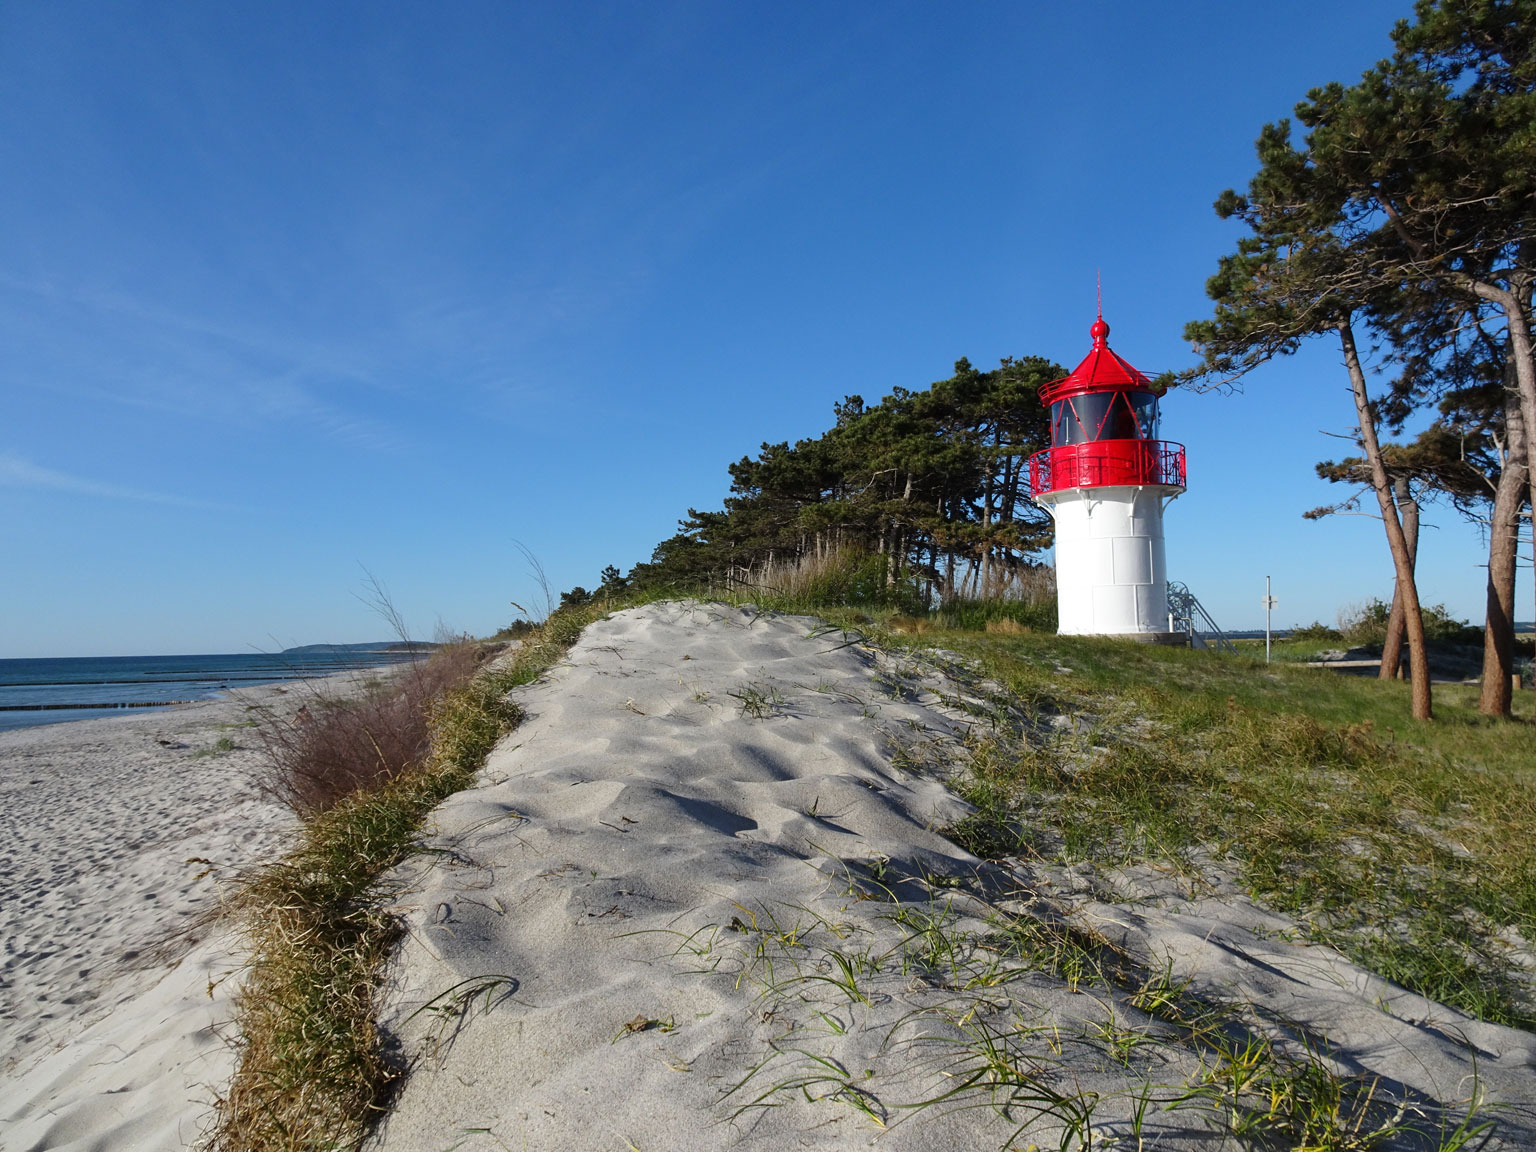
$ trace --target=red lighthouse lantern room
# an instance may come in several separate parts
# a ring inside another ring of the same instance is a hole
[[[1186,489],[1184,445],[1160,441],[1159,401],[1165,390],[1108,348],[1109,325],[1099,316],[1091,327],[1092,349],[1071,374],[1040,388],[1041,401],[1050,408],[1051,446],[1030,458],[1031,494],[1055,520],[1059,631],[1067,634],[1132,635],[1150,639],[1170,638],[1162,518],[1166,504]]]

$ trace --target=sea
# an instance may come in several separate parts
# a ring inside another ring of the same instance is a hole
[[[4,730],[157,710],[176,704],[216,698],[243,687],[277,683],[396,663],[412,658],[410,652],[383,643],[377,646],[341,646],[270,653],[19,659],[0,659],[0,730]]]

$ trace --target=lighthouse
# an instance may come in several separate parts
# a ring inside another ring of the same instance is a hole
[[[1040,398],[1050,411],[1051,447],[1030,457],[1031,495],[1054,519],[1059,629],[1060,634],[1119,636],[1166,643],[1183,643],[1184,634],[1170,629],[1163,526],[1163,509],[1187,487],[1184,445],[1160,441],[1159,401],[1164,390],[1108,347],[1109,327],[1100,314],[1090,329],[1092,350],[1070,375],[1040,387]]]

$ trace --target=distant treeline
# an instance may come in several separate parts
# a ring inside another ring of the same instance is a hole
[[[657,545],[650,560],[623,576],[612,566],[603,573],[604,588],[765,586],[789,573],[835,571],[858,582],[856,599],[907,599],[924,608],[959,599],[1002,598],[1042,585],[1038,554],[1052,543],[1051,519],[1030,500],[1026,460],[1049,444],[1048,415],[1037,397],[1040,386],[1066,374],[1056,362],[1033,356],[1004,360],[992,371],[978,371],[964,358],[956,363],[954,375],[915,392],[899,387],[873,407],[855,394],[834,405],[835,425],[814,439],[763,445],[758,455],[730,464],[731,490],[721,511],[689,510],[677,534]],[[589,594],[577,588],[566,598],[577,599]]]

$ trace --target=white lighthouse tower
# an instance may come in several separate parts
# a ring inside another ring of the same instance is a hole
[[[1051,414],[1051,446],[1030,459],[1031,495],[1054,518],[1059,632],[1063,634],[1121,636],[1165,643],[1183,643],[1184,633],[1170,631],[1162,518],[1166,505],[1186,489],[1185,447],[1158,440],[1160,387],[1108,348],[1109,327],[1100,315],[1090,329],[1093,349],[1069,376],[1041,387],[1039,395]]]

